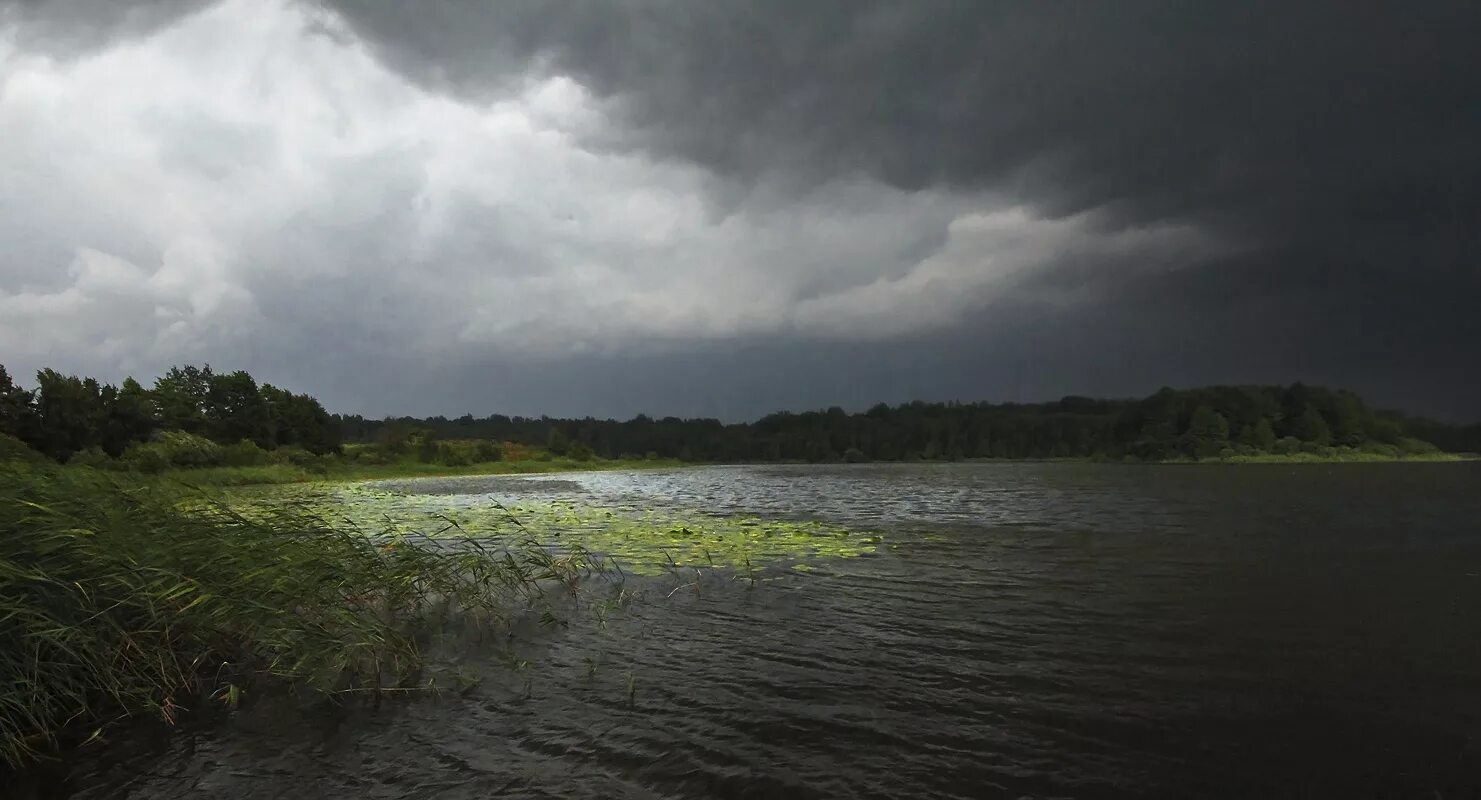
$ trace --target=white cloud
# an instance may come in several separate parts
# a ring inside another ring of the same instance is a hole
[[[492,355],[519,358],[688,347],[699,341],[779,334],[864,338],[899,335],[950,323],[1064,253],[1181,244],[1196,233],[1102,234],[1088,217],[1045,222],[989,196],[900,191],[869,180],[838,181],[801,197],[763,183],[741,191],[693,165],[582,147],[605,122],[600,103],[568,77],[532,78],[507,98],[482,106],[428,93],[382,67],[362,46],[292,3],[229,0],[165,29],[70,61],[23,54],[0,32],[0,190],[0,343],[16,372],[46,364],[110,376],[187,359],[214,358],[230,366],[383,355],[450,361]]]

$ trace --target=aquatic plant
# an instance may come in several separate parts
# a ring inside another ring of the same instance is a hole
[[[497,542],[476,536],[450,518],[423,531],[338,522],[297,503],[264,504],[242,513],[217,498],[161,481],[142,482],[92,470],[0,462],[0,760],[16,765],[56,749],[59,744],[99,736],[109,720],[146,713],[173,722],[182,710],[213,701],[231,705],[264,679],[331,693],[379,693],[417,685],[423,657],[417,633],[452,616],[497,624],[534,608],[550,613],[548,593],[574,591],[593,565],[581,547],[545,548],[526,536],[504,534]]]
[[[876,552],[880,536],[822,522],[717,515],[684,510],[586,503],[571,500],[527,498],[507,505],[491,494],[421,494],[391,491],[368,484],[325,485],[274,488],[233,494],[237,507],[271,509],[288,502],[329,519],[340,519],[359,527],[427,530],[434,523],[445,520],[495,538],[512,536],[529,537],[550,546],[601,555],[613,569],[640,575],[673,575],[679,584],[698,583],[679,571],[726,569],[754,583],[758,565],[851,557]]]

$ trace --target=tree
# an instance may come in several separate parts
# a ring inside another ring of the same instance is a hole
[[[482,440],[477,443],[474,448],[474,460],[479,463],[496,462],[503,459],[503,449],[498,443],[486,440]]]
[[[1369,419],[1371,415],[1360,399],[1351,392],[1341,391],[1334,396],[1331,405],[1331,428],[1332,438],[1335,443],[1346,446],[1357,446],[1368,438]]]
[[[546,443],[546,448],[552,455],[559,456],[563,456],[567,454],[570,448],[570,440],[566,433],[558,427],[551,427]]]
[[[152,394],[157,418],[161,427],[168,430],[181,430],[195,434],[204,434],[207,426],[205,411],[213,373],[209,364],[202,368],[187,365],[182,367],[173,367],[157,380]]]
[[[439,445],[435,432],[428,429],[422,429],[412,433],[410,440],[415,449],[417,460],[423,463],[435,463],[442,455],[442,449]]]
[[[1184,452],[1196,458],[1215,458],[1228,444],[1228,424],[1226,419],[1207,405],[1200,405],[1193,413],[1183,439]]]
[[[1332,439],[1330,429],[1326,421],[1315,407],[1309,406],[1297,417],[1292,427],[1292,432],[1295,437],[1303,441],[1325,446],[1331,444]]]
[[[99,444],[101,431],[107,415],[101,395],[101,388],[95,379],[64,375],[50,369],[43,369],[37,373],[38,388],[35,395],[35,405],[38,421],[38,430],[30,444],[53,459],[63,462],[73,453]]]
[[[1268,418],[1262,417],[1252,425],[1247,425],[1241,433],[1241,442],[1246,445],[1255,449],[1268,452],[1274,449],[1276,441],[1275,431]]]
[[[275,434],[270,423],[269,412],[255,379],[244,370],[230,373],[208,374],[206,380],[206,393],[202,407],[207,435],[217,443],[233,444],[248,439],[261,446],[270,447],[274,443]]]
[[[341,435],[338,422],[322,406],[316,399],[306,394],[295,394],[264,383],[259,391],[266,409],[267,427],[276,446],[298,446],[319,455],[338,451],[341,443]]]
[[[8,434],[29,444],[37,437],[38,421],[34,404],[34,393],[16,386],[11,377],[4,367],[0,365],[0,433]]]
[[[1140,402],[1130,415],[1130,424],[1135,427],[1131,448],[1138,457],[1154,459],[1164,458],[1176,448],[1178,439],[1179,419],[1182,403],[1178,393],[1173,389],[1165,387],[1153,395]]]
[[[100,438],[100,447],[107,455],[117,458],[133,443],[147,440],[155,428],[152,403],[148,393],[137,381],[130,377],[116,390],[110,386],[104,387],[102,394],[106,410],[106,416]]]

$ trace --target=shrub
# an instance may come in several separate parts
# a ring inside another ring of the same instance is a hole
[[[244,439],[235,444],[223,447],[222,452],[223,465],[231,466],[257,466],[270,463],[271,459],[268,452],[249,439]]]
[[[389,452],[384,446],[377,444],[354,444],[343,447],[340,456],[345,462],[365,464],[381,464],[390,463],[394,460]]]
[[[492,441],[484,440],[477,443],[474,449],[474,460],[479,463],[497,462],[503,460],[503,448],[497,443]]]
[[[504,442],[501,446],[503,453],[503,459],[507,461],[517,461],[530,460],[535,457],[535,453],[533,449],[527,445],[515,442]]]
[[[17,438],[0,432],[0,462],[17,461],[35,463],[42,463],[47,460],[44,455],[28,446]]]
[[[1361,448],[1362,452],[1370,453],[1389,458],[1397,458],[1402,455],[1402,451],[1397,445],[1378,442],[1369,442]]]
[[[321,466],[323,458],[297,446],[279,448],[269,453],[272,463],[289,464],[300,467],[312,467]]]
[[[458,467],[471,465],[472,461],[468,453],[462,448],[456,447],[447,443],[438,443],[437,448],[437,461],[446,466]]]
[[[1431,454],[1439,452],[1438,448],[1434,445],[1428,442],[1412,438],[1400,438],[1396,445],[1400,452],[1405,455],[1422,455]]]
[[[154,444],[160,448],[171,466],[182,468],[221,466],[224,462],[224,453],[222,447],[209,439],[182,431],[165,431],[159,433]]]
[[[591,447],[583,441],[577,440],[572,442],[567,446],[566,453],[571,459],[578,461],[589,461],[594,457],[594,453]]]
[[[95,468],[107,468],[114,465],[114,460],[110,457],[99,447],[94,446],[77,452],[69,457],[66,463],[70,466],[81,466]]]
[[[120,462],[128,469],[147,474],[157,474],[171,467],[170,459],[164,446],[159,443],[135,443],[127,448],[120,458]]]

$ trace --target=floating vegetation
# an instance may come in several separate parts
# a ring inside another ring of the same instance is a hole
[[[560,498],[526,497],[507,505],[492,494],[424,494],[392,491],[366,484],[279,487],[238,496],[238,507],[271,507],[287,503],[366,530],[400,530],[434,536],[449,534],[499,538],[519,535],[532,538],[558,550],[583,550],[609,558],[618,570],[633,574],[658,575],[691,568],[724,568],[751,575],[761,566],[790,563],[797,572],[809,571],[814,560],[853,557],[877,552],[881,537],[818,521],[795,521],[583,502]],[[413,488],[404,482],[398,488]]]

